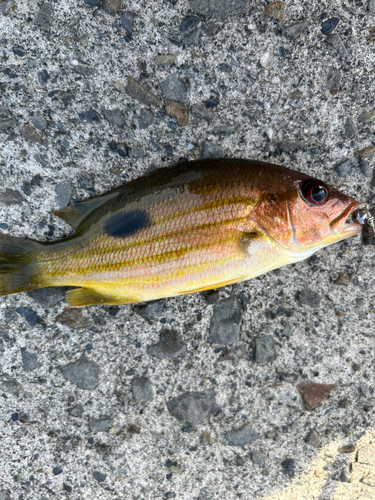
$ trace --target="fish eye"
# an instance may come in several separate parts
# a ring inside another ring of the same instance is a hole
[[[330,191],[328,187],[323,182],[316,179],[307,179],[302,185],[300,189],[303,199],[310,205],[324,205],[328,200],[330,196]]]

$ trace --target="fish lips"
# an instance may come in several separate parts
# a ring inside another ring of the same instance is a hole
[[[361,224],[354,222],[348,222],[347,220],[358,206],[358,201],[353,201],[344,211],[344,212],[330,223],[330,228],[331,236],[336,240],[340,240],[357,234],[361,231],[363,227]]]

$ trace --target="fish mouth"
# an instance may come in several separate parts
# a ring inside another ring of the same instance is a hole
[[[363,226],[360,224],[349,219],[354,211],[358,206],[358,202],[354,201],[344,210],[344,212],[330,223],[330,231],[332,236],[338,239],[343,239],[352,236],[361,232]]]

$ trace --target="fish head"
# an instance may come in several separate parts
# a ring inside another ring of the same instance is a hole
[[[273,242],[282,246],[285,250],[307,256],[321,248],[359,233],[363,225],[347,220],[359,204],[356,200],[329,186],[324,182],[300,173],[285,169],[273,170],[272,179],[268,177],[265,188],[261,192],[260,201],[254,211],[252,218]]]

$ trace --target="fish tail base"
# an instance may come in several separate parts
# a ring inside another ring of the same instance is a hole
[[[36,273],[36,267],[33,260],[33,256],[41,249],[42,244],[31,240],[26,240],[0,235],[0,296],[34,289],[43,286],[38,280]]]

